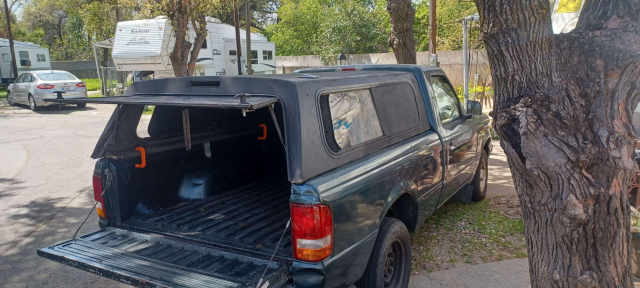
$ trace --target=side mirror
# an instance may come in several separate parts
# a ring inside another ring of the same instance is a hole
[[[472,100],[469,100],[467,104],[467,112],[473,115],[481,115],[482,113],[482,105],[480,102]]]

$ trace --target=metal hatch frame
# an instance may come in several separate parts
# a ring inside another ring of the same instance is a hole
[[[219,108],[224,109],[239,109],[251,111],[273,104],[279,100],[275,96],[267,95],[255,95],[243,94],[250,97],[235,98],[238,95],[220,96],[204,96],[200,95],[196,96],[162,95],[141,95],[137,94],[133,96],[109,97],[84,98],[66,99],[44,99],[44,102],[49,102],[63,104],[76,104],[81,103],[104,104],[150,105],[167,106]]]

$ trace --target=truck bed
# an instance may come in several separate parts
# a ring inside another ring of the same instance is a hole
[[[184,202],[151,215],[135,216],[123,222],[123,227],[161,234],[229,248],[243,250],[271,256],[290,217],[289,202],[291,191],[291,185],[285,178],[277,177],[272,177],[266,180],[252,183],[248,185],[201,200]],[[285,258],[292,258],[290,229],[287,229],[278,250],[276,255]]]

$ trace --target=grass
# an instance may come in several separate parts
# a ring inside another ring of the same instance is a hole
[[[469,204],[449,203],[440,208],[435,214],[427,219],[422,227],[411,236],[413,260],[412,269],[429,271],[452,268],[461,265],[477,264],[485,262],[499,261],[509,259],[526,257],[526,244],[524,240],[524,226],[521,218],[513,218],[503,215],[500,210],[494,207],[487,201]]]
[[[88,91],[96,91],[100,90],[100,83],[98,78],[88,78],[84,79],[80,79],[85,82],[87,90]]]
[[[80,79],[85,82],[87,90],[88,91],[96,91],[100,90],[100,82],[98,78],[87,78],[83,79]],[[107,87],[114,87],[117,85],[118,81],[112,79],[108,81],[108,83]],[[127,87],[131,85],[132,81],[127,82]]]
[[[7,91],[3,91],[1,92],[0,93],[0,98],[7,98]]]
[[[153,112],[155,108],[155,106],[145,106],[145,107],[143,111],[143,115],[149,115],[153,114]]]

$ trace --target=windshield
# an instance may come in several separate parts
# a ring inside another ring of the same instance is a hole
[[[53,73],[44,73],[36,74],[41,80],[48,81],[57,81],[72,80],[76,80],[76,77],[69,73],[61,72],[55,72]]]

